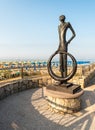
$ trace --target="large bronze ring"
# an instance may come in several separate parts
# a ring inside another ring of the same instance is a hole
[[[76,72],[77,68],[77,63],[75,58],[69,53],[61,51],[57,51],[52,55],[51,56],[49,60],[48,59],[48,64],[47,65],[48,71],[51,77],[56,80],[59,81],[65,81],[69,80],[73,77]],[[64,54],[70,57],[72,61],[72,70],[70,74],[65,77],[61,77],[55,74],[52,69],[52,63],[51,65],[52,59],[53,59],[55,55],[57,55],[58,54]]]

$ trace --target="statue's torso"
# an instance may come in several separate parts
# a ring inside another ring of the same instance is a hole
[[[67,50],[66,37],[66,32],[68,28],[69,24],[70,23],[63,23],[65,24],[60,24],[58,27],[59,32],[59,36],[60,46],[59,44],[60,48],[63,48],[61,49],[65,51],[66,50]]]

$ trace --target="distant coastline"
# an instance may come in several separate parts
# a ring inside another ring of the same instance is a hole
[[[2,58],[1,57],[0,62],[12,62],[19,61],[17,62],[22,61],[27,61],[25,62],[29,61],[33,62],[31,61],[48,61],[48,57],[47,59],[38,59],[34,58],[36,59],[28,58],[18,58],[20,59],[14,58],[15,59],[11,58],[7,59],[8,58]],[[76,59],[77,62],[91,62],[91,63],[95,62],[95,60],[93,59]],[[54,60],[57,61],[57,59]]]

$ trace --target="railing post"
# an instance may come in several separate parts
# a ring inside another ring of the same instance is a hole
[[[23,80],[23,67],[21,67],[21,77]]]

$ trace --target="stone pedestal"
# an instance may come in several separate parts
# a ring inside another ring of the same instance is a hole
[[[71,113],[79,111],[81,106],[81,102],[80,97],[83,93],[83,91],[80,87],[79,85],[71,84],[73,85],[68,88],[63,87],[63,88],[60,86],[53,86],[55,85],[47,86],[47,88],[45,90],[45,94],[47,97],[48,103],[52,110],[53,108],[54,110],[54,111],[67,113]],[[74,91],[73,87],[74,89],[75,87],[76,91]],[[77,87],[78,89],[76,89]],[[65,90],[66,89],[68,90]]]

